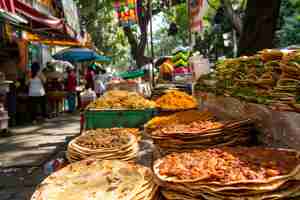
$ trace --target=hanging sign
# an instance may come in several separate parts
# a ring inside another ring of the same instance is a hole
[[[117,13],[117,15],[119,22],[120,26],[127,27],[129,27],[137,23],[137,19],[136,4],[136,0],[116,0],[114,4],[115,9]]]
[[[33,42],[28,45],[28,57],[27,70],[30,71],[31,69],[31,65],[35,62],[36,62],[40,64],[41,64],[42,55],[41,50],[41,44],[39,43]]]
[[[62,0],[62,4],[65,17],[67,24],[75,31],[77,35],[80,35],[80,28],[79,17],[76,3],[72,0]]]
[[[44,14],[49,15],[54,15],[55,13],[55,12],[52,5],[54,4],[53,0],[37,0],[33,1],[32,7],[41,12]]]
[[[189,0],[189,6],[190,24],[190,28],[192,32],[201,32],[203,29],[203,17],[208,6],[207,0]]]

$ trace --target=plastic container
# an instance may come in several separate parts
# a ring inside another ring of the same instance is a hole
[[[87,105],[96,100],[96,97],[97,99],[96,93],[89,89],[90,90],[87,90],[83,92],[80,94],[81,108],[85,108]]]
[[[197,81],[201,75],[208,74],[210,71],[210,64],[208,59],[204,59],[203,57],[199,56],[193,56],[195,57],[191,57],[189,60],[190,63],[192,68],[193,76],[194,81]]]
[[[8,127],[9,119],[11,118],[7,117],[2,117],[4,118],[0,118],[0,130],[4,130],[9,128]]]
[[[142,126],[148,121],[156,114],[156,110],[154,109],[150,109],[146,110],[91,110],[85,111],[84,116],[85,129],[104,128],[122,127],[125,128],[138,128]]]
[[[9,119],[10,119],[8,115],[8,112],[4,110],[1,110],[0,113],[0,130],[3,130],[8,129]]]
[[[62,168],[66,166],[67,165],[67,161],[63,158],[59,158],[52,160],[48,162],[44,165],[44,173],[45,175],[49,175],[54,172],[57,171]]]

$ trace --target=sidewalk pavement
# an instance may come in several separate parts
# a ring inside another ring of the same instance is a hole
[[[12,136],[6,137],[0,137],[0,168],[15,167],[35,167],[39,166],[44,162],[63,145],[67,142],[64,141],[69,137],[79,134],[80,128],[79,115],[64,114],[57,118],[51,119],[41,124],[31,126],[14,128],[10,129]]]
[[[66,148],[67,142],[66,140],[79,134],[80,126],[79,121],[80,117],[77,115],[63,114],[62,116],[49,120],[44,123],[32,126],[14,128],[10,129],[11,136],[7,137],[0,137],[0,200],[29,200],[35,188],[46,176],[43,170],[43,165],[50,160],[57,157],[59,153]]]

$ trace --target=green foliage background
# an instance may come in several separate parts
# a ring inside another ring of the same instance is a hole
[[[86,27],[87,31],[91,34],[93,41],[95,45],[104,55],[111,56],[113,62],[110,64],[116,68],[121,68],[128,65],[130,58],[130,51],[128,42],[126,38],[122,29],[118,25],[118,23],[113,6],[113,1],[109,0],[77,0],[78,5],[82,24]]]
[[[116,18],[112,0],[77,0],[83,24],[91,35],[94,42],[98,49],[104,54],[112,57],[113,61],[112,65],[118,67],[129,66],[132,61],[130,54],[130,46],[123,31],[119,26]],[[154,33],[154,48],[156,57],[171,54],[172,50],[178,46],[185,46],[189,44],[188,21],[188,11],[186,3],[182,3],[167,9],[162,9],[159,15],[160,20],[164,25]],[[233,47],[232,43],[229,47],[224,47],[224,40],[221,34],[233,32],[233,27],[229,19],[224,16],[222,19],[219,32],[215,30],[214,21],[214,17],[218,9],[222,5],[221,0],[209,0],[210,5],[204,18],[205,30],[196,36],[196,49],[206,56],[213,56],[216,49],[226,56],[233,57]],[[282,0],[280,15],[278,22],[278,29],[276,33],[277,37],[275,42],[277,47],[283,47],[296,44],[300,44],[300,0]],[[247,0],[229,0],[235,12],[242,17],[246,6]],[[173,36],[168,36],[168,31],[170,23],[176,23],[179,32]],[[153,7],[158,8],[159,1],[153,1]],[[134,27],[134,32],[139,33],[138,27]],[[150,55],[149,45],[145,54]]]
[[[282,1],[282,3],[280,13],[280,19],[279,24],[280,28],[277,32],[277,46],[280,47],[285,47],[291,45],[296,45],[296,44],[300,45],[300,0],[285,0],[287,1]]]

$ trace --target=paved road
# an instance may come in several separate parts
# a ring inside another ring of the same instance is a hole
[[[32,126],[22,127],[11,129],[12,136],[8,137],[0,137],[0,200],[29,200],[35,188],[46,176],[43,171],[43,167],[44,163],[58,156],[57,154],[61,153],[66,146],[68,138],[77,135],[80,127],[79,122],[79,115],[69,115],[65,114],[60,117],[50,120],[42,124]]]

